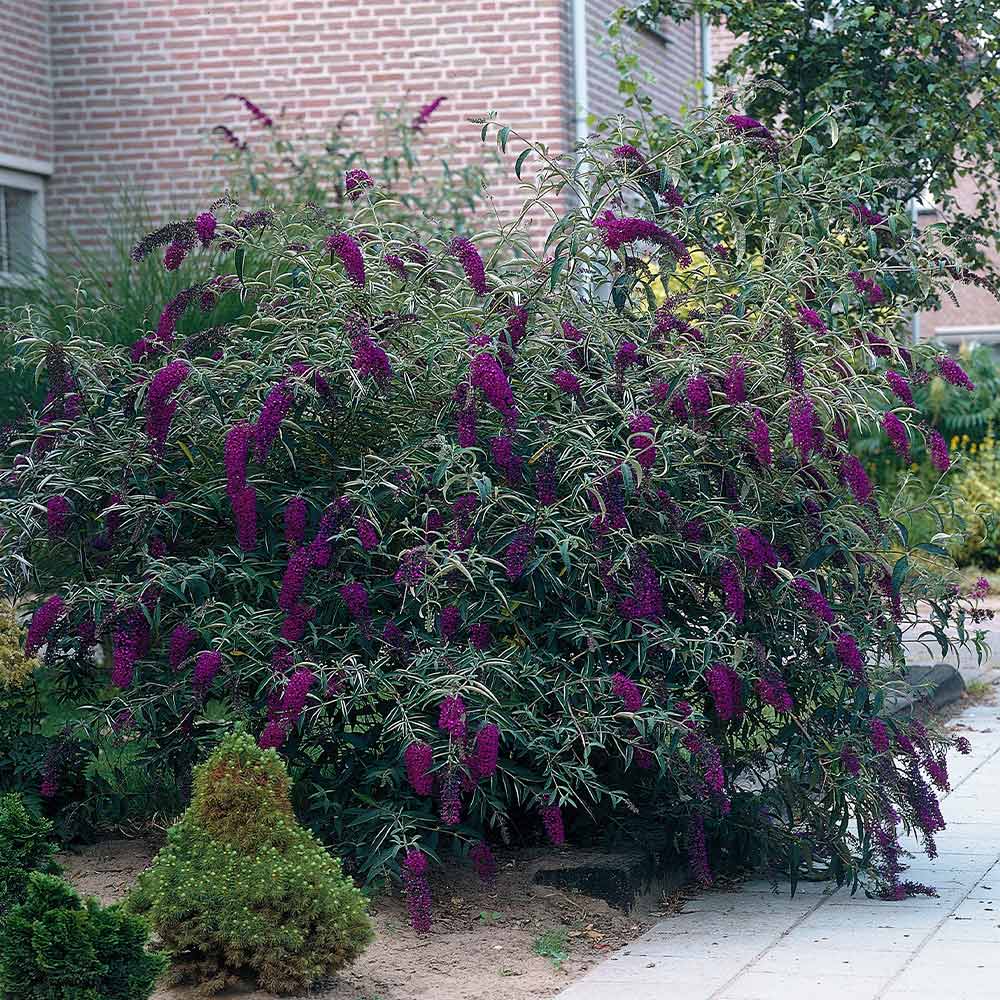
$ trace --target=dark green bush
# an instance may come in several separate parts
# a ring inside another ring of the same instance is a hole
[[[143,919],[125,912],[118,904],[103,908],[95,898],[83,899],[61,878],[37,872],[30,875],[25,901],[13,909],[0,928],[0,982],[5,1000],[148,1000],[167,959],[144,950],[149,932]]]
[[[128,902],[133,910],[147,914],[175,960],[176,979],[200,982],[207,991],[221,990],[244,974],[251,974],[262,988],[279,994],[303,990],[356,959],[372,937],[363,896],[342,873],[340,865],[294,817],[289,796],[290,779],[284,765],[274,750],[261,750],[248,734],[228,735],[206,763],[197,768],[192,805],[168,834],[168,843],[140,879]]]
[[[36,871],[55,874],[59,870],[53,859],[56,848],[52,840],[52,825],[50,821],[31,812],[25,805],[19,793],[0,795],[0,918],[22,900],[30,873]]]

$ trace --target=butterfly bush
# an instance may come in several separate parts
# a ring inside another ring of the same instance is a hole
[[[184,762],[236,721],[289,759],[306,819],[350,854],[365,877],[402,876],[415,925],[426,930],[432,912],[427,867],[454,858],[494,877],[490,844],[511,833],[560,844],[614,813],[655,818],[704,883],[733,856],[905,895],[897,837],[904,827],[922,832],[929,847],[944,820],[936,804],[948,739],[885,714],[886,695],[903,668],[902,627],[912,625],[944,643],[946,627],[977,616],[942,564],[910,549],[902,524],[916,513],[880,496],[842,437],[845,425],[867,428],[897,450],[922,438],[943,468],[949,457],[913,405],[909,384],[940,368],[962,392],[963,378],[949,363],[895,338],[912,307],[893,275],[920,273],[925,289],[944,279],[949,250],[900,222],[858,233],[858,191],[839,188],[815,152],[794,166],[781,163],[782,136],[748,119],[710,112],[651,143],[640,124],[612,123],[578,150],[580,169],[490,119],[482,127],[537,164],[533,196],[556,220],[544,241],[518,228],[431,237],[394,219],[377,185],[346,204],[335,234],[315,211],[273,213],[266,225],[246,225],[225,205],[201,228],[220,250],[220,276],[253,306],[205,347],[196,339],[159,340],[152,355],[74,337],[48,376],[58,394],[69,380],[82,405],[15,434],[18,462],[1,487],[0,565],[10,591],[38,596],[29,652],[74,644],[94,664],[78,730],[99,733],[102,720],[128,707],[149,762]],[[736,205],[709,201],[695,210],[659,196],[661,170],[683,188],[680,164],[694,157],[722,163],[741,142],[756,156],[752,188]],[[27,319],[17,349],[45,370],[50,333]],[[878,310],[846,290],[859,272],[879,274],[885,297]],[[50,531],[51,497],[72,497],[72,514]],[[726,245],[705,269],[699,249]],[[72,667],[45,654],[55,675]]]

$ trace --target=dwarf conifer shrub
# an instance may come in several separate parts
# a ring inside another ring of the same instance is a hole
[[[938,369],[935,354],[898,338],[907,312],[946,277],[950,249],[913,230],[904,207],[886,202],[874,178],[831,176],[822,157],[834,131],[824,115],[787,137],[727,108],[657,135],[654,153],[640,123],[611,122],[570,161],[490,120],[482,128],[534,172],[524,212],[553,219],[542,250],[513,222],[495,231],[422,239],[395,215],[376,178],[331,226],[313,212],[221,214],[210,234],[228,269],[209,287],[192,284],[182,305],[221,291],[253,304],[252,315],[198,339],[174,335],[174,301],[131,351],[106,349],[80,335],[53,349],[49,332],[26,318],[20,345],[47,375],[51,399],[17,447],[0,512],[0,565],[12,589],[40,595],[28,646],[107,654],[91,671],[102,720],[127,706],[155,764],[181,767],[235,717],[288,760],[305,817],[353,855],[365,876],[401,875],[419,927],[431,921],[428,865],[451,854],[495,873],[489,842],[503,836],[566,838],[637,811],[666,831],[705,881],[728,859],[766,863],[797,875],[867,880],[875,892],[906,894],[896,830],[920,829],[930,854],[943,821],[934,791],[948,786],[943,735],[886,717],[884,704],[904,665],[903,625],[945,646],[948,626],[978,619],[938,543],[911,543],[908,526],[921,510],[879,495],[849,444],[852,430],[878,433],[888,448],[922,440],[940,473],[952,462],[946,444],[915,405],[912,388]],[[747,184],[724,198],[686,191],[687,169],[737,156],[752,164]],[[191,812],[177,835],[225,854]],[[69,505],[58,532],[48,531],[44,511],[56,496]]]
[[[196,771],[192,803],[180,821],[169,831],[167,844],[140,879],[128,902],[131,910],[147,914],[172,956],[177,980],[192,979],[210,991],[219,990],[245,974],[254,977],[261,988],[283,995],[304,990],[358,958],[372,936],[363,896],[314,836],[297,822],[291,808],[288,771],[274,750],[261,750],[249,734],[236,734],[225,737],[216,751]]]
[[[30,811],[18,793],[0,794],[0,920],[15,905],[23,900],[30,872],[55,873],[59,870],[53,859],[56,849],[53,839],[52,825],[49,820]]]
[[[156,981],[166,964],[164,957],[144,950],[149,932],[145,922],[116,905],[103,908],[95,898],[83,899],[61,878],[35,871],[29,878],[25,898],[0,924],[0,985],[6,1000],[149,1000]]]

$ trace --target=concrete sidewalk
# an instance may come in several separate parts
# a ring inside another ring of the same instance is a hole
[[[919,897],[900,902],[875,901],[821,884],[801,884],[792,899],[786,888],[776,896],[767,882],[750,882],[734,892],[707,892],[687,904],[681,914],[667,918],[560,995],[560,1000],[799,1000],[987,1000],[1000,997],[1000,706],[974,706],[952,722],[972,741],[973,753],[966,757],[951,754],[952,788],[942,806],[948,828],[937,837],[940,856],[930,863],[913,840],[902,845],[917,856],[903,878],[936,886],[940,898]]]

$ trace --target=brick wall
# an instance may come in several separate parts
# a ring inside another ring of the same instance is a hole
[[[493,109],[506,122],[561,151],[569,145],[571,113],[567,0],[61,0],[52,7],[52,40],[56,135],[55,173],[49,189],[50,234],[71,230],[82,240],[99,238],[103,204],[124,186],[142,190],[152,204],[194,209],[221,184],[206,133],[219,123],[254,137],[246,115],[225,94],[243,93],[273,115],[283,110],[287,118],[301,117],[308,130],[322,134],[348,111],[358,112],[347,125],[363,149],[373,147],[374,107],[406,100],[414,108],[439,95],[448,96],[426,133],[433,152],[458,164],[483,155],[477,129],[464,120]],[[503,201],[512,202],[512,183],[496,186]]]
[[[939,311],[922,313],[920,319],[920,331],[923,336],[932,336],[939,330],[943,336],[959,336],[957,329],[966,329],[970,327],[992,328],[994,342],[1000,331],[1000,302],[987,290],[973,286],[956,283],[953,287],[959,306],[945,296]],[[975,210],[977,191],[970,179],[961,177],[956,188],[956,194],[962,209],[971,213]],[[937,217],[933,212],[919,216],[922,225],[936,221]],[[979,330],[962,336],[966,339],[974,339],[988,331]],[[996,265],[998,256],[994,249],[988,252]]]
[[[0,167],[4,156],[47,162],[52,161],[52,95],[49,44],[49,0],[5,0],[0,9],[3,14],[0,36]]]
[[[665,19],[659,32],[627,29],[624,40],[639,56],[642,68],[653,78],[643,86],[653,99],[656,111],[676,117],[683,106],[690,106],[696,98],[695,82],[700,76],[697,21],[693,19],[679,24]],[[618,75],[606,45],[606,26],[614,11],[621,6],[620,0],[587,0],[588,39],[588,111],[601,117],[620,111],[621,102],[617,92]]]

